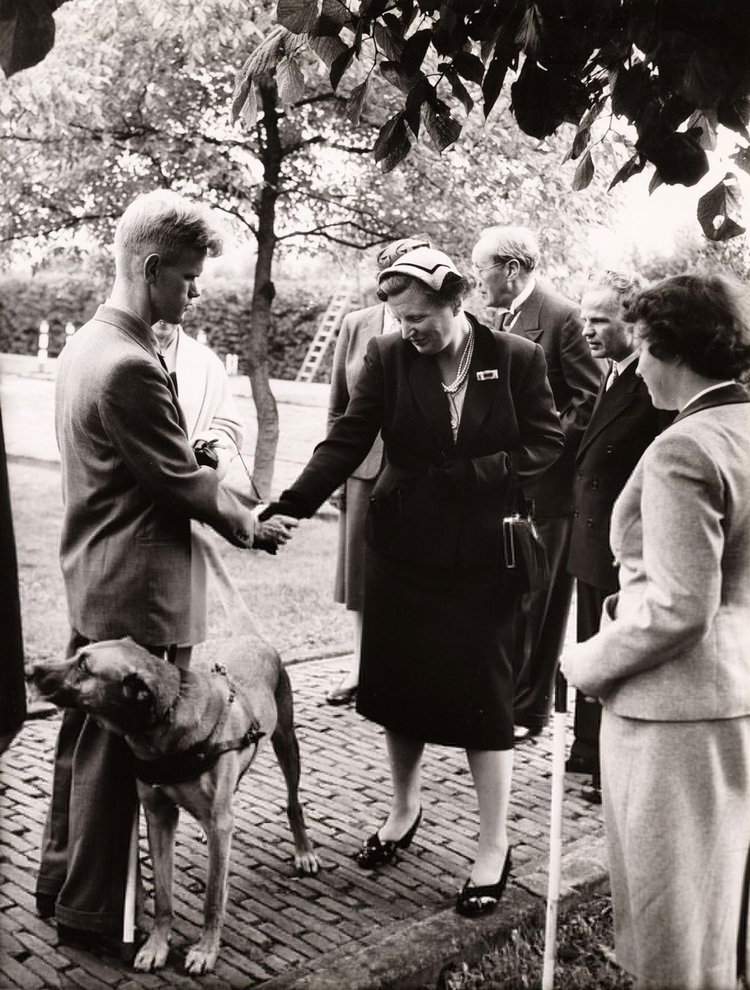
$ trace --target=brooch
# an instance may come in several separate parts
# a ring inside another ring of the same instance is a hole
[[[479,371],[475,374],[478,381],[481,381],[498,379],[498,373],[497,369],[488,369],[490,370]]]

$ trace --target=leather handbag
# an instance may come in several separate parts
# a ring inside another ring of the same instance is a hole
[[[515,505],[517,511],[512,511],[503,518],[503,556],[504,578],[511,583],[517,592],[522,594],[549,588],[551,578],[548,556],[543,542],[537,531],[533,519],[533,503],[527,503],[519,492],[517,482],[518,455],[514,453],[511,457],[512,464],[509,491],[511,498],[511,505]]]

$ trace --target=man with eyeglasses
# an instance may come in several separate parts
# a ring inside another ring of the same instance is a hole
[[[605,598],[619,589],[619,579],[608,539],[613,505],[649,444],[674,419],[674,413],[655,409],[645,383],[635,372],[639,353],[633,338],[632,326],[625,321],[624,306],[645,284],[637,273],[602,270],[590,274],[581,305],[583,336],[594,357],[607,361],[592,415],[579,447],[575,462],[573,526],[567,568],[577,581],[577,640],[581,643],[598,633]],[[565,768],[571,773],[592,774],[592,786],[583,796],[593,803],[601,803],[599,756],[600,703],[577,692],[574,725],[575,739]]]
[[[540,252],[536,236],[524,227],[494,226],[483,231],[471,255],[485,293],[487,305],[498,310],[494,329],[515,333],[541,345],[545,353],[548,378],[565,435],[565,449],[556,464],[523,490],[526,501],[533,501],[537,527],[546,546],[550,562],[551,580],[549,589],[524,596],[519,614],[516,655],[517,659],[514,710],[517,743],[539,734],[548,722],[558,661],[564,639],[574,583],[566,568],[572,521],[574,464],[575,455],[591,414],[603,370],[584,341],[578,306],[535,278]]]

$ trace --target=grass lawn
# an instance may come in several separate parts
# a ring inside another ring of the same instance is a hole
[[[554,984],[556,990],[631,990],[631,978],[614,964],[611,902],[608,894],[600,893],[583,899],[559,918],[557,959]],[[519,927],[505,945],[488,953],[474,967],[466,964],[445,974],[444,983],[446,990],[538,990],[541,986],[544,944],[544,919]]]
[[[295,539],[274,557],[262,552],[238,550],[216,536],[216,543],[255,620],[267,639],[287,658],[317,650],[350,649],[350,624],[344,607],[331,601],[335,565],[337,529],[335,520],[314,519],[302,522]],[[62,510],[58,467],[11,461],[9,469],[21,592],[24,642],[27,660],[63,656],[68,634],[68,622],[58,554]],[[211,636],[227,634],[229,630],[218,596],[210,595]]]

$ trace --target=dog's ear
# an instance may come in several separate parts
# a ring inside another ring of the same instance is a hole
[[[129,673],[123,680],[121,685],[123,698],[136,717],[139,726],[148,726],[155,718],[155,699],[153,693],[140,675],[136,673]]]

